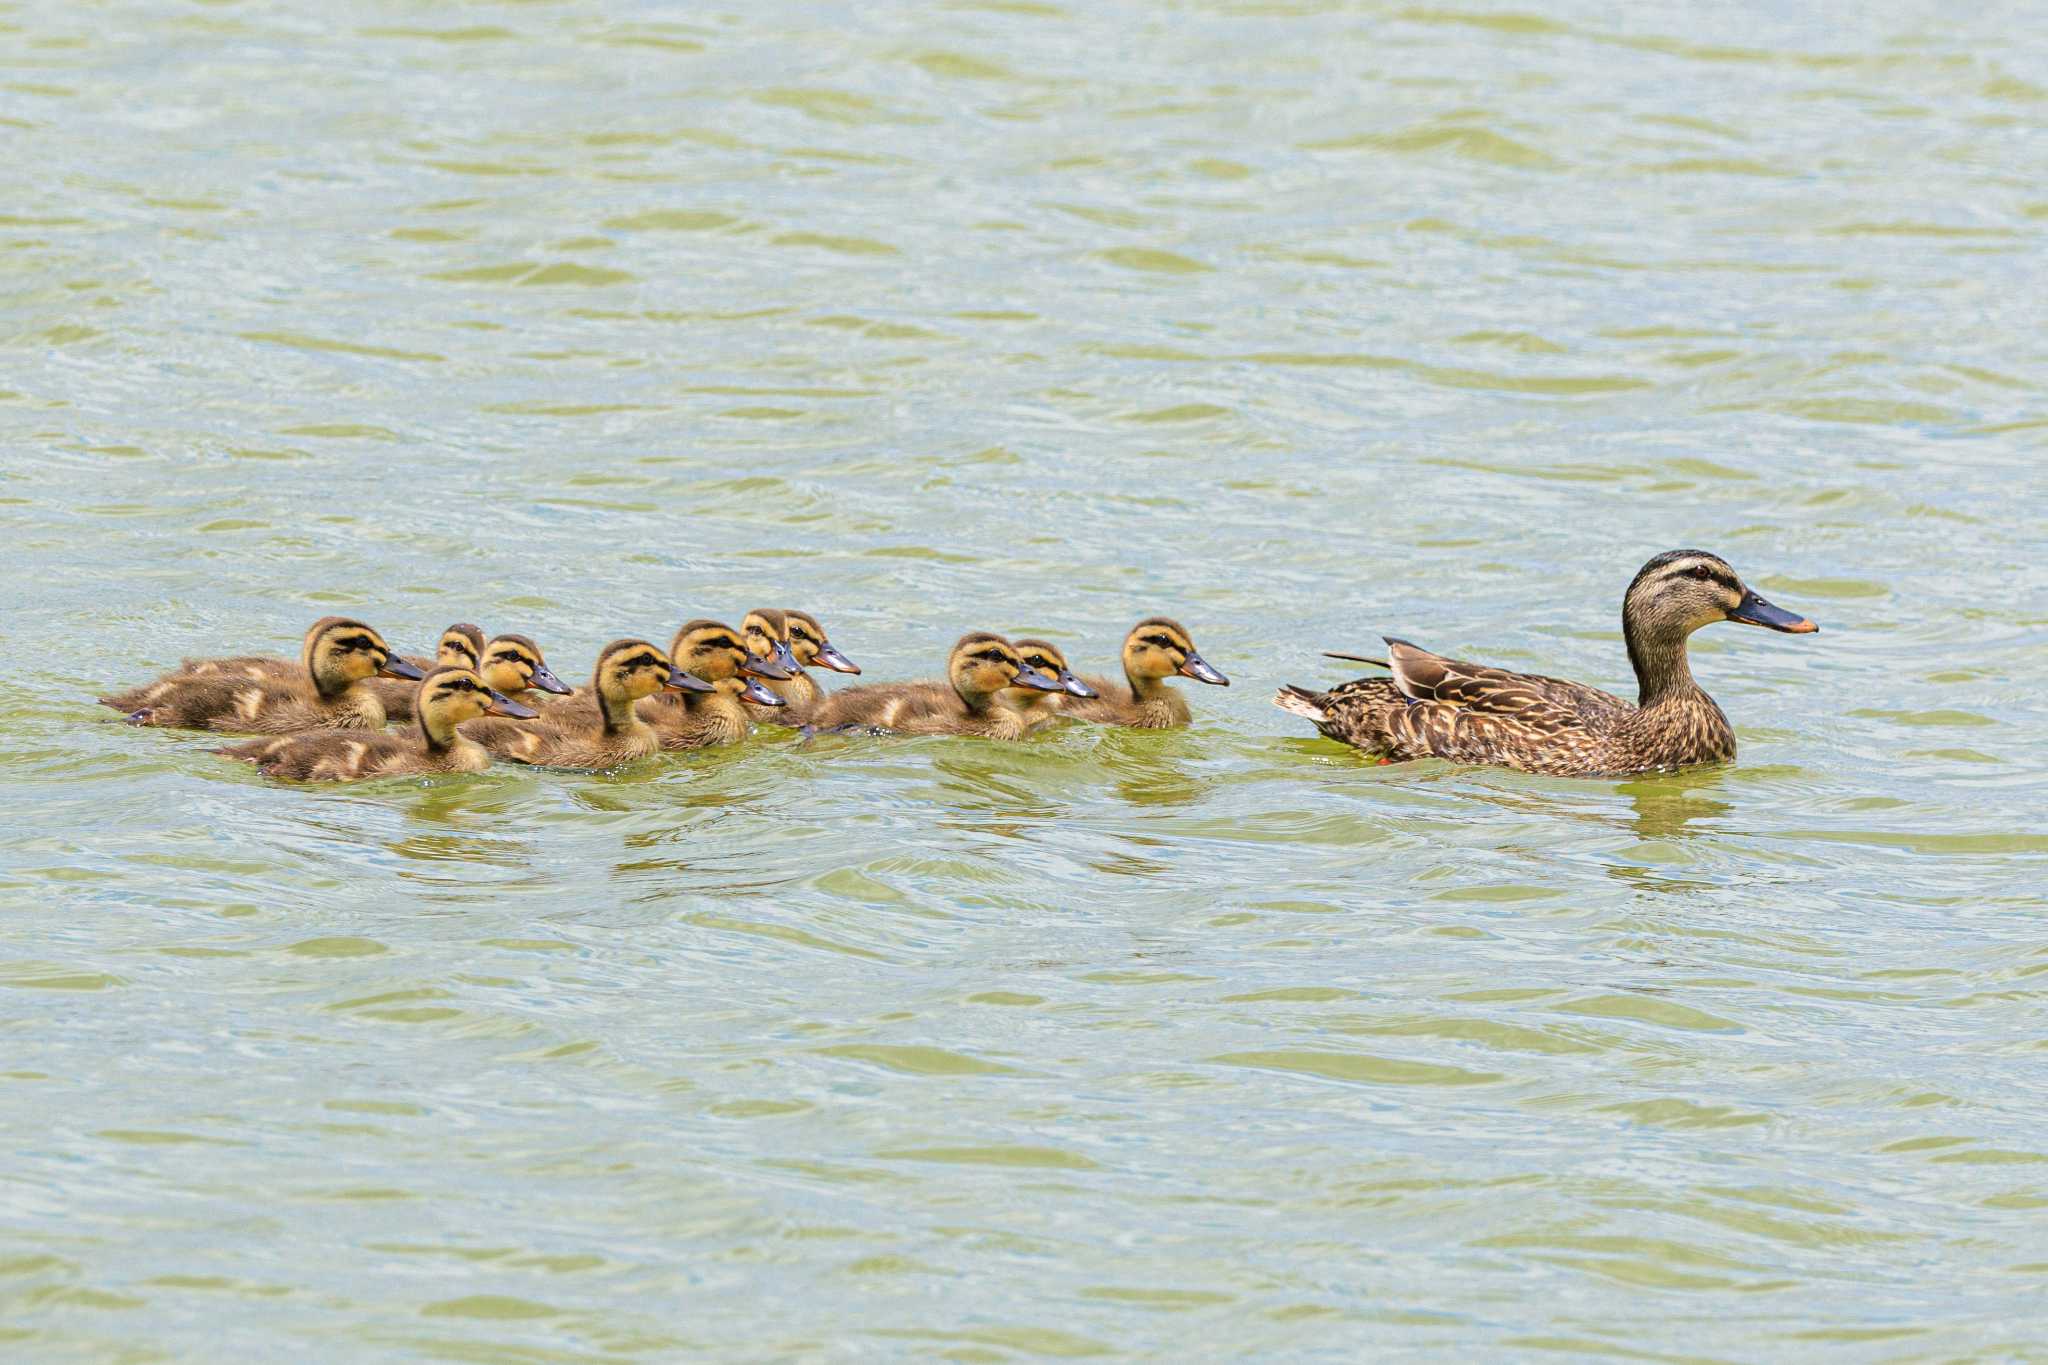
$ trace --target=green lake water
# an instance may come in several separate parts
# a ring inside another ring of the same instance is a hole
[[[2048,473],[2048,30],[2032,5],[1563,3],[1504,10],[1295,0],[963,0],[936,4],[31,1],[0,10],[0,532],[7,690],[0,694],[0,1353],[13,1360],[553,1361],[1146,1358],[2048,1359]],[[502,770],[471,779],[288,790],[206,754],[207,736],[126,728],[90,699],[193,654],[293,648],[313,617],[357,613],[412,651],[457,619],[533,634],[572,681],[608,639],[783,604],[812,610],[873,680],[932,675],[965,629],[1047,633],[1099,671],[1133,620],[1171,613],[1234,685],[1187,688],[1197,719],[1179,734],[1067,729],[1020,744],[758,736],[745,747],[588,775]],[[1693,662],[1740,732],[1734,767],[1620,783],[1365,762],[1269,705],[1275,685],[1349,677],[1318,650],[1371,648],[1380,635],[1630,691],[1618,601],[1650,553],[1700,545],[1823,633],[1703,632]]]

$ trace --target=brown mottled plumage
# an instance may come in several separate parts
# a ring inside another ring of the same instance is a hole
[[[1322,692],[1286,686],[1275,697],[1276,706],[1314,722],[1322,733],[1392,762],[1435,756],[1457,762],[1493,764],[1549,775],[1603,777],[1733,760],[1737,743],[1726,717],[1690,674],[1685,642],[1694,630],[1724,619],[1789,633],[1812,633],[1815,623],[1771,605],[1742,584],[1725,561],[1702,550],[1677,550],[1658,555],[1643,566],[1624,595],[1623,631],[1640,690],[1637,704],[1581,684],[1447,659],[1400,640],[1388,638],[1390,678],[1362,677]]]
[[[590,688],[580,701],[566,700],[529,721],[488,718],[470,722],[464,733],[484,746],[494,757],[531,765],[607,769],[657,752],[661,744],[655,730],[635,714],[635,703],[664,689],[710,691],[710,684],[676,669],[668,655],[645,640],[626,639],[613,642],[600,653]]]
[[[699,693],[662,693],[637,703],[636,713],[656,729],[662,749],[681,750],[736,743],[745,738],[751,726],[746,704],[780,708],[783,701],[754,679],[759,676],[786,679],[793,673],[774,657],[752,657],[737,631],[722,623],[699,618],[682,626],[669,650],[677,666],[711,683],[712,691]]]
[[[1052,678],[1026,667],[1016,649],[999,635],[979,631],[964,636],[950,651],[947,682],[868,685],[843,689],[828,695],[812,714],[809,724],[817,728],[864,728],[908,734],[951,734],[1017,740],[1033,728],[1023,715],[1000,700],[1004,690],[1016,686],[1052,691],[1061,685]]]
[[[1062,701],[1060,713],[1088,721],[1138,728],[1175,728],[1187,725],[1192,717],[1186,699],[1165,680],[1182,675],[1208,684],[1228,686],[1228,680],[1198,655],[1186,630],[1169,618],[1155,617],[1139,622],[1127,635],[1122,652],[1124,682],[1091,676],[1082,680],[1099,694],[1098,698]]]
[[[306,633],[299,667],[286,672],[259,671],[175,672],[153,683],[101,698],[101,703],[126,713],[132,724],[280,735],[314,729],[380,729],[386,720],[381,702],[362,682],[375,675],[417,679],[422,671],[394,656],[378,632],[351,618],[329,617],[315,623]]]
[[[1063,652],[1051,642],[1036,638],[1023,638],[1012,642],[1026,667],[1049,676],[1060,685],[1059,690],[1050,692],[1032,687],[1013,687],[1005,689],[1000,696],[1002,703],[1017,711],[1034,730],[1059,719],[1069,696],[1091,699],[1100,694],[1073,673]]]
[[[769,680],[764,685],[787,703],[783,710],[762,718],[789,725],[802,725],[827,694],[804,670],[816,666],[843,673],[858,675],[862,670],[833,645],[814,616],[794,609],[759,609],[749,612],[741,624],[748,650],[756,657],[772,658],[793,672],[787,680]]]
[[[255,764],[265,775],[289,781],[353,781],[381,777],[481,771],[490,765],[485,748],[456,730],[459,722],[487,715],[530,718],[534,713],[487,685],[475,671],[464,667],[440,667],[431,672],[415,689],[418,695],[412,709],[417,724],[411,732],[360,733],[340,731],[311,732],[249,742],[216,750],[218,754]]]
[[[474,624],[458,623],[447,627],[438,639],[436,655],[431,659],[420,656],[403,656],[406,662],[426,672],[443,667],[479,669],[484,642],[482,630]],[[414,705],[420,689],[417,684],[399,679],[372,678],[363,684],[377,696],[384,709],[388,721],[403,722],[415,719]]]

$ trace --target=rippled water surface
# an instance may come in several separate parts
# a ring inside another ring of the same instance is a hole
[[[1091,1356],[2048,1358],[2048,737],[2046,733],[2048,34],[2031,5],[1562,3],[1511,10],[1289,0],[959,0],[945,4],[29,1],[0,9],[0,527],[6,594],[0,729],[0,1346],[11,1359],[1023,1359]],[[419,650],[451,619],[532,633],[573,678],[607,639],[768,604],[810,608],[874,680],[931,674],[965,628],[1047,632],[1097,670],[1138,616],[1173,613],[1235,685],[1199,689],[1186,733],[1058,732],[1021,744],[757,737],[743,748],[589,776],[526,772],[315,791],[282,789],[208,755],[206,736],[123,728],[91,696],[195,653],[291,648],[310,618],[347,610]],[[1740,729],[1735,767],[1624,783],[1366,763],[1268,704],[1274,685],[1346,677],[1317,654],[1382,634],[1627,690],[1620,590],[1653,551],[1713,548],[1823,633],[1704,632],[1694,666]]]

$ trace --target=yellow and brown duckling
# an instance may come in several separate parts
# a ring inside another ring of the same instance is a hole
[[[808,724],[817,729],[862,729],[909,734],[948,734],[1000,739],[1021,739],[1033,726],[1025,716],[1001,699],[1008,688],[1019,687],[1049,692],[1061,688],[1058,680],[1025,664],[1017,649],[1000,635],[974,631],[956,642],[949,656],[946,681],[858,686],[831,693],[815,708]]]
[[[1083,681],[1101,695],[1095,698],[1064,701],[1060,713],[1093,722],[1139,728],[1176,728],[1188,725],[1191,715],[1187,701],[1167,680],[1180,675],[1211,685],[1228,686],[1228,679],[1199,656],[1186,629],[1167,617],[1152,617],[1138,623],[1127,635],[1122,650],[1123,682],[1090,676]]]
[[[1693,630],[1726,620],[1786,633],[1814,633],[1816,623],[1771,604],[1744,585],[1724,559],[1700,550],[1674,550],[1652,557],[1635,576],[1623,599],[1623,632],[1640,691],[1635,704],[1583,684],[1448,659],[1389,636],[1387,661],[1332,655],[1388,667],[1392,678],[1363,677],[1323,691],[1288,686],[1275,695],[1276,706],[1314,722],[1321,732],[1389,762],[1434,757],[1559,776],[1608,777],[1732,760],[1737,750],[1734,732],[1719,706],[1693,681],[1686,644]]]
[[[414,730],[365,734],[342,731],[310,732],[252,741],[214,751],[255,765],[267,776],[289,781],[353,781],[384,777],[482,771],[489,766],[489,755],[482,745],[457,731],[459,723],[484,716],[530,718],[537,714],[491,687],[471,668],[439,666],[415,687]]]
[[[131,724],[280,735],[314,729],[380,729],[385,722],[384,707],[364,681],[379,676],[419,680],[423,671],[393,655],[380,634],[357,619],[327,616],[307,630],[298,668],[274,668],[281,661],[259,660],[262,670],[178,671],[144,686],[101,698],[101,703],[126,714]],[[187,661],[201,667],[209,661]]]
[[[785,724],[802,724],[826,694],[805,670],[818,666],[837,672],[858,675],[862,670],[833,645],[814,616],[794,609],[759,609],[749,612],[741,624],[749,652],[757,658],[770,658],[791,671],[787,680],[771,680],[766,685],[788,705],[775,719]]]
[[[663,749],[682,750],[736,743],[745,738],[751,726],[746,704],[779,708],[786,703],[756,679],[788,680],[795,671],[774,657],[756,657],[749,652],[739,633],[723,623],[701,618],[685,624],[677,634],[669,651],[677,666],[711,684],[710,692],[663,693],[641,701],[636,708],[640,717],[654,726]]]
[[[426,673],[441,667],[465,668],[478,672],[485,640],[483,633],[475,624],[457,623],[447,627],[440,636],[434,658],[402,656],[406,662]],[[402,679],[378,677],[363,684],[376,694],[386,713],[387,721],[404,722],[414,719],[414,704],[419,692],[417,684]]]
[[[489,686],[526,705],[531,705],[536,698],[528,694],[536,693],[555,697],[572,695],[572,689],[560,681],[548,666],[538,644],[523,634],[505,633],[493,637],[485,644],[479,674]]]
[[[661,742],[654,728],[636,714],[634,704],[663,690],[709,692],[712,685],[676,668],[669,655],[645,640],[623,639],[609,644],[599,655],[588,692],[547,709],[530,721],[489,718],[472,721],[464,732],[497,758],[535,765],[600,769],[613,767],[658,752]]]
[[[1003,691],[1001,700],[1024,716],[1032,729],[1037,729],[1061,717],[1068,696],[1090,699],[1098,697],[1100,693],[1073,673],[1063,652],[1051,642],[1036,638],[1021,638],[1012,643],[1026,667],[1053,678],[1059,685],[1059,690],[1049,692],[1033,687],[1014,686]]]

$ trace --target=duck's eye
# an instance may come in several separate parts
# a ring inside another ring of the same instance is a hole
[[[1165,637],[1161,636],[1145,637],[1144,642],[1161,649],[1170,649],[1174,648],[1173,642]]]
[[[1711,580],[1713,576],[1711,569],[1704,565],[1696,565],[1691,569],[1690,574],[1694,579],[1702,582]]]

